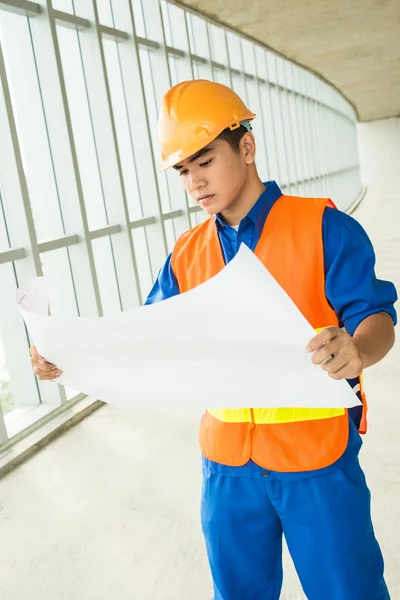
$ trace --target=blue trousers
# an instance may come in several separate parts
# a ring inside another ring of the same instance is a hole
[[[277,473],[260,470],[259,477],[251,478],[226,476],[204,469],[201,515],[207,550],[214,586],[214,600],[279,600],[283,576],[282,565],[282,533],[285,538],[307,600],[391,600],[383,576],[383,558],[373,530],[370,513],[370,495],[360,463],[355,459],[346,466],[324,474],[293,481],[282,480]]]

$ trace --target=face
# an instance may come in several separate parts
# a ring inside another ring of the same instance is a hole
[[[225,140],[215,140],[203,149],[174,167],[178,171],[186,191],[203,210],[210,215],[220,213],[233,207],[240,197],[242,191],[246,184],[248,175],[248,165],[254,164],[255,146],[253,134],[246,133],[241,140],[239,152],[235,152]]]

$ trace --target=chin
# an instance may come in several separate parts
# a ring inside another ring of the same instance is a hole
[[[226,207],[219,202],[211,202],[205,205],[198,204],[203,211],[207,214],[211,216],[215,214],[218,214],[222,212]]]
[[[214,207],[209,206],[207,207],[201,207],[202,209],[207,215],[211,216],[220,212],[219,210],[214,208]]]

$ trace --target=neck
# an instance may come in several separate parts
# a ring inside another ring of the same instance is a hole
[[[231,226],[239,225],[241,221],[248,213],[258,200],[265,190],[265,186],[258,176],[252,178],[252,179],[245,183],[239,194],[229,207],[221,213],[224,222]]]

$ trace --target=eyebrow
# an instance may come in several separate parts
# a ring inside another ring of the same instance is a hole
[[[192,163],[210,152],[214,151],[214,148],[209,147],[211,148],[204,148],[199,151],[187,159],[188,163]],[[183,167],[183,165],[175,165],[173,168],[176,170],[181,170]]]

